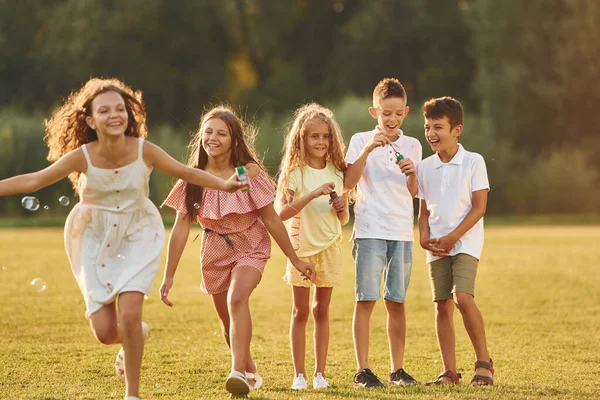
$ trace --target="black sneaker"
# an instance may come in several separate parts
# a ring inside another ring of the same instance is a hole
[[[353,380],[355,388],[374,387],[385,387],[385,386],[370,369],[366,368],[361,371],[355,374]]]
[[[390,373],[390,383],[394,385],[403,386],[417,385],[417,381],[402,368],[397,370],[397,371]]]

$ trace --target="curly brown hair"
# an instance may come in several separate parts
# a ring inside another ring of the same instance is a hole
[[[228,127],[231,137],[231,162],[233,166],[241,166],[251,163],[256,163],[264,172],[265,169],[255,150],[254,145],[257,130],[253,125],[245,123],[241,118],[237,116],[233,110],[226,105],[219,105],[211,109],[201,117],[199,128],[194,134],[188,146],[188,166],[204,170],[208,162],[209,157],[202,145],[204,126],[209,120],[216,118],[221,119]],[[188,215],[197,215],[202,199],[203,187],[186,182],[186,208]]]
[[[279,204],[286,194],[287,189],[291,172],[296,168],[301,168],[302,171],[307,164],[308,152],[305,147],[305,136],[309,127],[310,123],[313,119],[318,119],[327,124],[331,135],[331,143],[326,156],[326,161],[331,162],[342,178],[346,170],[346,166],[344,158],[345,146],[341,130],[331,110],[316,103],[308,103],[297,109],[294,115],[294,119],[289,129],[284,142],[283,151],[283,155],[280,167],[277,189],[277,200],[276,204]],[[354,192],[352,190],[349,194],[349,198],[352,202]]]
[[[123,98],[128,116],[128,125],[124,135],[139,138],[147,137],[146,114],[141,91],[134,91],[117,78],[91,78],[77,91],[71,93],[61,106],[55,109],[50,119],[44,120],[46,134],[44,138],[49,148],[47,159],[53,162],[70,152],[79,148],[84,144],[89,143],[98,139],[96,131],[89,127],[85,118],[92,115],[92,102],[98,95],[106,92],[113,91],[117,93]],[[77,194],[77,184],[80,174],[79,172],[73,172],[68,176]]]

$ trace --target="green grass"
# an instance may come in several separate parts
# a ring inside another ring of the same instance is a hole
[[[437,388],[423,386],[374,390],[355,390],[350,385],[355,366],[351,332],[354,279],[349,243],[344,244],[345,284],[334,291],[331,307],[331,337],[327,376],[333,388],[321,392],[309,391],[298,393],[289,390],[293,372],[289,350],[288,327],[291,306],[290,289],[281,279],[284,263],[283,255],[275,248],[261,283],[251,298],[254,332],[251,347],[265,381],[264,388],[250,395],[255,399],[510,399],[597,399],[600,380],[600,278],[598,271],[600,226],[493,226],[486,229],[486,243],[477,281],[476,298],[485,319],[489,346],[496,368],[496,385],[491,388],[472,388],[466,385],[472,373],[473,353],[458,312],[456,316],[458,365],[465,379],[461,386]],[[83,316],[84,305],[64,254],[61,229],[51,228],[0,229],[0,399],[121,399],[124,385],[115,375],[112,363],[119,347],[96,344]],[[154,292],[145,303],[144,318],[153,328],[143,362],[142,395],[144,399],[203,399],[228,398],[223,384],[230,367],[230,357],[222,338],[210,297],[199,292],[199,241],[192,243],[198,229],[191,233],[171,295],[176,305],[172,310],[161,304]],[[434,378],[441,370],[433,323],[433,309],[423,251],[416,248],[407,306],[408,326],[405,368],[421,382]],[[385,335],[385,310],[379,302],[373,315],[370,356],[372,370],[383,379],[389,371],[389,360]],[[36,277],[44,278],[48,287],[42,293],[34,293],[29,282]],[[307,370],[313,370],[312,336],[308,333]],[[161,270],[155,282],[156,290],[160,282]]]

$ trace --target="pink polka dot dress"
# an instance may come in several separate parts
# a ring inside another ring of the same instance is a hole
[[[261,172],[250,180],[251,191],[245,192],[239,191],[232,193],[204,188],[201,203],[194,220],[204,227],[200,256],[202,276],[201,290],[209,294],[217,294],[228,290],[230,284],[232,271],[239,266],[250,266],[262,273],[266,264],[270,257],[271,243],[269,233],[259,217],[261,208],[273,203],[276,192],[274,184],[265,172]],[[180,180],[163,203],[182,214],[187,214],[186,203],[186,183]]]
[[[86,319],[104,305],[113,302],[119,293],[134,291],[148,294],[160,263],[160,258],[165,236],[162,219],[156,207],[149,199],[149,179],[152,169],[145,164],[142,156],[143,140],[139,139],[138,160],[123,167],[114,169],[101,169],[92,165],[87,148],[83,144],[82,149],[87,162],[87,171],[79,177],[78,186],[80,201],[71,211],[66,221],[64,234],[65,246],[72,270],[82,293],[86,304]]]

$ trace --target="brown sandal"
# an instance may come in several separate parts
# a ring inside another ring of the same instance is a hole
[[[458,374],[450,370],[446,370],[446,371],[439,375],[436,380],[431,382],[428,382],[424,385],[428,386],[433,385],[453,384],[459,384],[459,382],[462,377],[460,373]],[[448,378],[452,381],[451,382],[443,381],[445,380],[441,379],[445,377]]]
[[[475,374],[472,379],[470,383],[473,386],[484,386],[493,385],[494,381],[493,376],[494,372],[493,363],[492,359],[490,357],[489,363],[484,361],[475,361],[475,371],[478,368],[483,368],[488,370],[492,373],[492,377]]]

